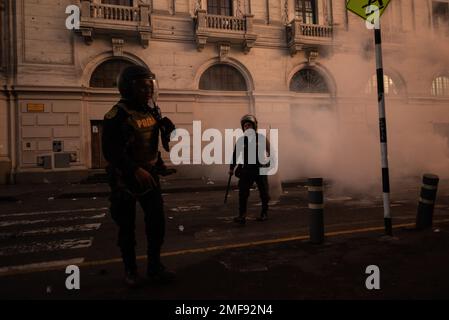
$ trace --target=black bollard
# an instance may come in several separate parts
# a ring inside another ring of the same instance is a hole
[[[431,174],[425,174],[423,177],[423,182],[419,202],[417,215],[416,220],[416,229],[421,230],[432,227],[434,206],[438,187],[439,177],[435,175]]]
[[[308,178],[308,189],[309,211],[309,226],[310,242],[315,244],[319,244],[323,243],[324,239],[324,226],[323,211],[324,207],[323,196],[323,178]]]

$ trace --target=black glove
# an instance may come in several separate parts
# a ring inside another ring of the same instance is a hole
[[[167,152],[171,151],[169,149],[170,136],[171,134],[176,128],[174,124],[170,119],[166,117],[162,117],[161,111],[159,107],[155,102],[154,104],[154,108],[151,108],[151,112],[156,119],[159,124],[161,132],[161,138],[163,147]]]
[[[162,141],[163,148],[168,152],[170,151],[169,144],[170,140],[170,136],[171,134],[176,128],[172,121],[169,118],[165,117],[160,120],[161,139]]]
[[[172,134],[170,133],[176,129],[176,128],[174,124],[169,118],[165,117],[163,118],[162,118],[160,122],[162,127],[168,134]]]

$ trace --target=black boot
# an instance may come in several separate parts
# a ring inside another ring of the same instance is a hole
[[[125,284],[130,288],[137,288],[141,286],[142,284],[142,282],[138,274],[137,270],[126,270],[125,273]]]
[[[147,277],[150,282],[150,283],[157,284],[168,284],[172,282],[175,278],[176,276],[174,272],[167,270],[167,269],[163,264],[159,263],[157,264],[149,264],[148,268],[147,269]]]
[[[259,216],[256,220],[260,222],[266,221],[268,218],[268,202],[263,201],[262,205],[262,209],[260,217]]]
[[[135,249],[133,248],[124,248],[120,251],[122,251],[122,257],[125,269],[125,278],[124,280],[127,286],[131,288],[135,288],[139,286],[141,283],[138,273],[137,268]]]
[[[236,217],[232,220],[236,223],[240,223],[238,224],[244,225],[246,223],[246,219],[245,215],[240,215]]]

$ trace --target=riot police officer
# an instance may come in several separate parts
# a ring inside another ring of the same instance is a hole
[[[162,197],[158,174],[164,175],[169,173],[163,162],[158,148],[160,133],[164,147],[168,152],[168,143],[170,134],[175,128],[172,122],[167,118],[162,118],[160,111],[155,102],[157,95],[157,84],[155,76],[149,69],[141,66],[132,66],[126,68],[118,78],[118,87],[121,94],[121,99],[104,117],[102,140],[103,155],[108,162],[107,170],[109,182],[111,188],[110,205],[110,211],[113,219],[118,226],[118,245],[120,249],[125,269],[125,281],[130,286],[140,285],[136,261],[135,244],[136,246],[135,233],[136,201],[140,203],[144,213],[148,260],[147,271],[147,278],[159,282],[167,282],[173,279],[174,274],[166,269],[161,262],[160,253],[164,238],[165,230],[165,221]]]
[[[259,150],[261,146],[261,141],[266,138],[257,132],[257,118],[249,113],[241,118],[241,125],[244,135],[238,139],[243,139],[243,143],[238,141],[234,149],[233,160],[230,166],[229,175],[232,176],[235,169],[235,174],[239,181],[238,185],[239,189],[239,215],[233,219],[235,223],[246,224],[247,204],[250,193],[250,189],[255,182],[258,188],[261,201],[262,201],[262,209],[257,221],[266,221],[268,216],[269,194],[269,188],[267,175],[261,174],[260,169],[263,166],[267,166],[267,164],[261,164]],[[270,156],[270,148],[268,140],[266,140],[266,155]],[[237,160],[243,151],[243,163],[237,164]],[[255,161],[251,161],[251,156],[254,156]],[[239,150],[238,146],[240,145],[244,147]],[[255,148],[250,147],[252,142]],[[251,155],[252,151],[256,154]]]

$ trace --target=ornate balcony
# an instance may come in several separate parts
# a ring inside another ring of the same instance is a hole
[[[289,48],[292,55],[296,54],[296,52],[305,49],[317,49],[318,47],[331,45],[333,40],[333,30],[332,26],[309,24],[302,23],[301,19],[295,17],[287,27],[287,44]]]
[[[198,50],[201,51],[205,46],[207,42],[223,42],[233,44],[241,44],[245,53],[249,52],[258,37],[253,32],[253,15],[246,15],[242,18],[230,16],[215,15],[207,14],[205,10],[198,10],[196,15],[195,36]]]
[[[94,3],[88,0],[81,1],[81,18],[79,31],[84,38],[87,44],[92,43],[94,33],[102,34],[100,33],[112,34],[110,32],[128,35],[137,34],[144,48],[148,46],[149,40],[151,35],[150,14],[151,10],[149,4],[140,4],[134,7]]]

